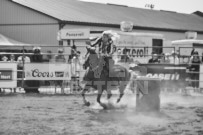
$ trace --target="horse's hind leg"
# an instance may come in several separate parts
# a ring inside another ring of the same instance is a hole
[[[120,84],[119,91],[120,95],[119,93],[119,98],[117,99],[117,103],[119,103],[124,94],[124,90],[125,90],[128,83],[127,81],[122,81]]]

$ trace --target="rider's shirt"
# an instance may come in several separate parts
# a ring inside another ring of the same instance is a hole
[[[112,45],[108,42],[104,43],[102,41],[101,44],[99,46],[99,53],[106,54],[110,54],[111,52],[111,47]]]
[[[92,45],[92,46],[96,47],[94,46],[98,45],[98,53],[101,54],[111,54],[113,49],[112,50],[113,44],[112,46],[113,42],[112,41],[104,42],[103,43],[102,38],[99,38],[96,43]]]

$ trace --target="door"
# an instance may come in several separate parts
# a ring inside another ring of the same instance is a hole
[[[152,51],[153,52],[157,54],[161,54],[163,51],[163,47],[162,49],[163,45],[163,40],[161,39],[152,39],[152,48],[153,46]]]

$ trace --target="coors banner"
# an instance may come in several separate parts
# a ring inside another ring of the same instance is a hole
[[[41,64],[33,63],[26,63],[25,66],[25,76],[26,80],[70,80],[71,78],[71,74],[70,65],[68,64],[64,64],[60,63],[54,64],[45,63]]]

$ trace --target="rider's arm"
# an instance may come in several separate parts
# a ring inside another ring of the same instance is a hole
[[[91,45],[93,47],[97,45],[102,42],[102,38],[98,38],[95,43]]]

